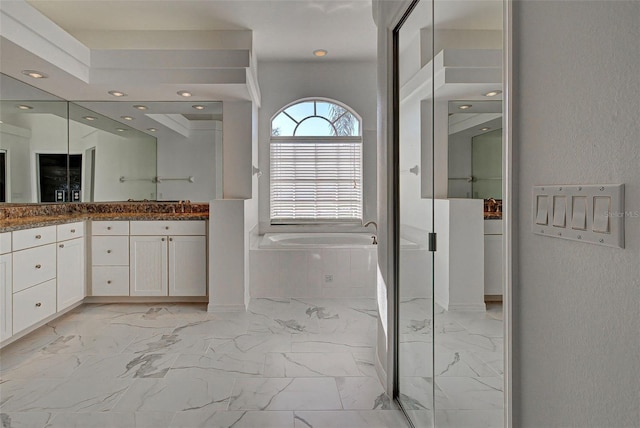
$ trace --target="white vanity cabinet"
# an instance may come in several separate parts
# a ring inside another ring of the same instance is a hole
[[[502,220],[484,220],[485,225],[484,244],[484,270],[485,296],[491,296],[492,299],[503,295],[502,275],[503,247]]]
[[[130,291],[132,296],[205,296],[207,288],[206,267],[206,221],[131,221],[130,250]]]
[[[13,232],[12,241],[12,273],[13,327],[13,335],[56,313],[57,309],[56,286],[56,226],[47,226]]]
[[[91,296],[129,296],[129,221],[91,221],[92,234],[91,239]]]
[[[12,336],[13,314],[12,308],[13,304],[12,293],[12,275],[11,232],[0,233],[0,342]]]
[[[85,251],[84,222],[77,222],[57,226],[57,235],[58,239],[57,250],[57,310],[60,311],[85,298]]]

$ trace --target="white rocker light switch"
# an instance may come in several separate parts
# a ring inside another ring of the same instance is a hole
[[[601,233],[609,233],[609,222],[611,207],[611,198],[603,196],[604,197],[594,197],[593,214],[593,231]]]

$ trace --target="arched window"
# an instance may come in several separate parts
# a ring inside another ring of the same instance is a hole
[[[300,100],[285,107],[275,114],[271,122],[270,165],[270,208],[271,224],[344,221],[362,221],[362,126],[360,117],[349,107],[332,100],[318,98]]]

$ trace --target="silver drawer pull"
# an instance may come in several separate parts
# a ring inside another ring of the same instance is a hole
[[[112,251],[111,250],[107,250],[107,252],[109,255]]]
[[[60,248],[64,248],[64,244],[60,244],[59,246]]]
[[[39,264],[35,265],[36,270],[37,269],[41,269],[39,268],[43,267]]]
[[[111,227],[109,226],[108,225],[107,230],[111,230]]]
[[[74,233],[77,231],[75,229],[71,229],[70,232],[70,233]]]
[[[165,228],[166,230],[170,230],[168,229],[171,227],[167,226]]]
[[[36,234],[35,239],[41,239],[41,235],[37,235]]]
[[[111,284],[111,280],[107,280],[107,284]]]
[[[42,305],[42,303],[40,302],[38,302],[34,305],[37,307],[41,307]]]

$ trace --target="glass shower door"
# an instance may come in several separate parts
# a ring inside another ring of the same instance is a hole
[[[429,248],[429,237],[433,230],[433,71],[431,67],[432,49],[432,4],[430,0],[416,2],[394,33],[397,85],[395,98],[397,133],[395,140],[398,170],[397,202],[399,206],[398,220],[397,265],[397,360],[397,400],[413,425],[417,427],[431,427],[434,420],[433,341],[433,253]]]

